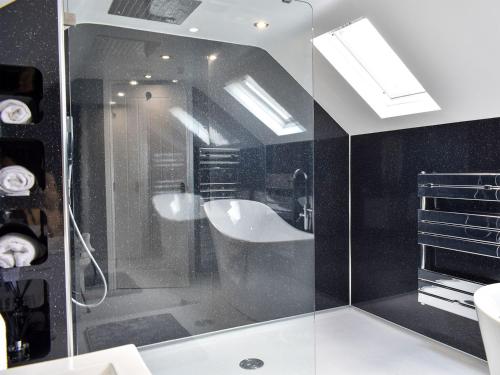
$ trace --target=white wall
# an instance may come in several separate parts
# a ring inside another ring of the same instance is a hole
[[[380,119],[319,53],[315,53],[314,70],[316,100],[352,135],[488,118],[500,116],[500,2],[496,0],[403,0],[313,0],[315,7],[315,34],[319,35],[360,17],[368,17],[440,106],[442,111],[385,119]]]

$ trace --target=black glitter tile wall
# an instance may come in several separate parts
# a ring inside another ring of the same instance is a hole
[[[434,307],[418,303],[417,286],[417,272],[419,249],[417,242],[417,222],[416,215],[419,204],[417,193],[417,174],[422,171],[430,172],[467,173],[498,172],[500,168],[500,119],[482,120],[363,135],[352,136],[352,296],[354,305],[389,320],[474,355],[484,358],[484,350],[477,322],[438,309]],[[500,260],[444,251],[439,251],[439,263],[442,270],[453,273],[474,275],[479,279],[500,280]]]
[[[4,83],[7,76],[13,78],[16,71],[26,72],[19,77],[35,77],[35,90],[27,90],[19,85],[32,99],[38,110],[34,114],[35,124],[29,125],[0,124],[0,136],[3,143],[13,139],[20,143],[40,145],[43,149],[34,148],[32,153],[26,151],[20,160],[27,165],[38,165],[36,175],[39,189],[35,190],[27,197],[0,197],[0,211],[14,213],[5,217],[12,217],[16,213],[30,216],[32,212],[43,212],[44,221],[43,225],[48,253],[46,260],[41,264],[25,267],[0,270],[0,283],[3,289],[0,298],[5,301],[12,297],[5,287],[9,285],[16,285],[37,301],[34,308],[44,316],[43,321],[36,321],[48,328],[34,335],[29,333],[35,326],[28,326],[24,341],[30,343],[30,361],[10,362],[11,366],[67,356],[66,303],[63,233],[63,205],[60,103],[57,2],[52,0],[18,0],[0,10],[0,23],[2,27],[2,36],[0,40],[0,67],[10,67],[5,70],[0,69],[0,76]],[[1,98],[10,95],[4,84]],[[16,157],[11,155],[10,160],[15,162]],[[14,90],[11,95],[20,94]],[[42,345],[38,340],[46,340]],[[38,160],[26,160],[29,157]]]

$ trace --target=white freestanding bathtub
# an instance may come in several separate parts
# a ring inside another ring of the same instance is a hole
[[[153,196],[152,202],[159,219],[159,223],[161,235],[161,258],[159,261],[163,262],[165,270],[165,281],[168,287],[188,287],[190,284],[190,277],[194,267],[194,222],[205,218],[204,212],[202,208],[202,201],[201,197],[190,193],[171,193]]]
[[[478,317],[482,337],[487,357],[489,369],[491,375],[500,375],[500,359],[499,355],[500,347],[500,282],[482,287],[474,294],[474,301]]]
[[[314,307],[314,236],[293,227],[286,222],[269,207],[259,202],[244,200],[216,200],[205,203],[204,209],[209,222],[215,247],[222,292],[224,296],[231,305],[252,319],[259,321],[270,320],[313,311]]]

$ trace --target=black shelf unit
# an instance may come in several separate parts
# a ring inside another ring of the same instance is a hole
[[[33,114],[34,123],[24,125],[0,124],[0,138],[40,142],[43,146],[44,189],[35,189],[29,197],[0,197],[0,210],[39,209],[45,213],[47,224],[47,258],[43,263],[33,266],[0,270],[0,283],[16,281],[41,280],[46,284],[46,293],[50,344],[46,353],[39,349],[29,361],[12,364],[21,365],[68,356],[67,321],[65,279],[65,262],[63,204],[63,177],[61,105],[60,94],[59,59],[58,0],[18,0],[0,10],[0,22],[3,36],[0,40],[0,80],[7,76],[12,79],[14,72],[31,71],[35,77],[33,81],[38,85],[27,96],[36,107]],[[13,99],[19,99],[22,93],[14,90],[11,92]],[[5,90],[6,84],[1,93],[2,100],[10,94]],[[11,88],[17,86],[10,83]]]

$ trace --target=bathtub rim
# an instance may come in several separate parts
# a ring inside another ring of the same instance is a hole
[[[288,223],[282,218],[271,208],[262,202],[250,200],[242,199],[219,199],[206,202],[202,205],[206,218],[211,226],[215,229],[222,235],[231,239],[232,240],[246,243],[250,244],[281,243],[285,243],[289,242],[291,243],[310,242],[310,241],[314,242],[315,238],[314,233],[311,233],[299,230]],[[304,237],[299,239],[289,239],[269,241],[270,240],[259,240],[258,238],[254,241],[250,241],[250,240],[232,235],[223,230],[211,220],[210,215],[207,207],[211,205],[213,202],[217,202],[222,201],[226,202],[237,201],[251,202],[257,206],[265,207],[265,209],[273,213],[279,221],[289,227],[290,231],[297,233]]]

